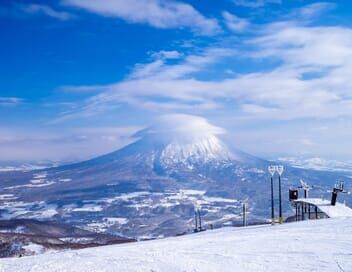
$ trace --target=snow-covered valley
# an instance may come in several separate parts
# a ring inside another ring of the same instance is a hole
[[[235,228],[231,227],[178,237],[93,248],[60,252],[50,252],[40,255],[28,257],[4,259],[0,260],[0,272],[27,272],[32,271],[41,272],[54,272],[121,271],[175,272],[184,271],[200,272],[229,271],[325,271],[352,271],[352,218],[338,218],[306,221],[273,226],[269,225]]]

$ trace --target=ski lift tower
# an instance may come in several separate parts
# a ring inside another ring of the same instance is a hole
[[[305,198],[298,198],[298,190],[290,190],[290,201],[295,205],[296,209],[296,221],[300,220],[311,219],[311,207],[314,207],[313,214],[315,213],[314,219],[323,218],[352,217],[352,209],[344,204],[337,202],[337,197],[339,193],[350,193],[345,190],[343,181],[336,183],[332,191],[331,201],[318,198],[308,198],[308,191],[313,188],[315,188],[318,186],[310,186],[304,182],[301,181],[301,186],[305,191]],[[308,217],[305,216],[307,205],[308,207]]]
[[[336,205],[336,202],[338,193],[346,193],[346,191],[344,189],[344,182],[342,181],[337,183],[336,183],[333,189],[331,201],[331,205],[334,206]]]
[[[300,182],[301,184],[302,185],[297,188],[303,189],[304,193],[304,198],[308,198],[309,192],[312,188],[313,190],[313,187],[309,185],[309,184],[305,182],[301,179]]]
[[[309,193],[309,192],[313,187],[309,185],[309,184],[305,182],[302,179],[300,180],[301,186],[300,186],[297,188],[303,189],[304,193],[304,197],[306,200],[309,196],[308,197]],[[307,213],[307,205],[304,206],[305,213]]]

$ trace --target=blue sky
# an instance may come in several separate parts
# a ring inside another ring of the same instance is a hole
[[[0,148],[0,160],[80,160],[113,150],[131,142],[130,136],[137,130],[153,123],[158,116],[171,113],[196,114],[225,129],[237,147],[254,154],[265,157],[305,155],[347,160],[352,146],[352,76],[352,4],[349,0],[332,2],[273,0],[174,1],[144,0],[84,0],[24,1],[6,0],[0,2]]]

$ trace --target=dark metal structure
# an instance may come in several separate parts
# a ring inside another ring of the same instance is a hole
[[[204,230],[206,229],[203,229],[202,225],[202,221],[201,216],[200,209],[196,208],[194,213],[195,217],[194,216],[195,225],[194,232],[199,232]]]
[[[195,225],[194,232],[198,232],[198,220],[197,211],[196,209],[194,213],[195,217],[194,220],[195,218]]]
[[[242,204],[242,208],[243,222],[243,226],[246,226],[247,222],[246,221],[246,207],[247,209],[246,205],[247,206],[246,202],[243,202]]]
[[[281,165],[279,165],[275,168],[277,168],[277,172],[279,175],[279,223],[281,224],[283,223],[282,206],[282,198],[281,181],[281,177],[284,170],[284,167]]]
[[[279,223],[281,224],[283,223],[282,210],[282,198],[281,183],[281,175],[279,175]]]
[[[274,206],[274,192],[273,177],[276,171],[276,166],[272,165],[270,165],[269,167],[268,165],[268,170],[271,176],[270,175],[271,183],[271,222],[273,226],[275,223]]]
[[[273,180],[273,176],[271,176],[271,212],[272,224],[276,223],[275,222],[274,207],[274,195]]]
[[[334,206],[336,205],[337,197],[338,193],[339,193],[343,192],[342,193],[346,192],[344,190],[344,182],[342,182],[335,184],[335,187],[333,188],[331,200],[331,205]]]
[[[301,202],[298,198],[298,200],[293,200],[293,204],[295,208],[295,214],[294,218],[290,217],[289,219],[288,217],[288,221],[299,221],[315,219],[327,218],[328,216],[323,212],[319,210],[318,206],[315,205],[304,201],[302,200]]]
[[[296,189],[290,189],[289,192],[289,199],[290,201],[295,200],[299,199],[298,198],[298,190]]]

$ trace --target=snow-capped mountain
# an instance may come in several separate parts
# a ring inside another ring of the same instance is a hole
[[[124,155],[126,156],[138,158],[142,157],[153,164],[154,167],[158,166],[164,169],[172,169],[185,167],[191,169],[198,166],[206,164],[212,164],[217,165],[221,163],[229,162],[235,159],[240,159],[239,155],[234,154],[217,135],[223,133],[221,129],[211,125],[200,117],[188,116],[186,121],[184,115],[172,115],[173,122],[169,123],[162,119],[158,125],[141,131],[134,136],[140,138],[134,145],[126,147]]]
[[[231,160],[231,155],[230,153],[223,144],[218,138],[212,135],[208,135],[205,137],[193,140],[193,141],[186,143],[175,141],[168,143],[162,151],[161,154],[160,159],[165,165],[183,163],[205,163],[211,161],[227,161]]]
[[[223,130],[210,124],[207,120],[200,117],[185,115],[172,115],[161,118],[158,124],[134,134],[135,142],[117,151],[80,163],[34,171],[22,171],[0,173],[1,184],[0,201],[1,218],[31,218],[60,221],[93,231],[110,233],[133,238],[144,238],[178,234],[193,230],[194,205],[200,206],[204,225],[219,226],[239,223],[241,215],[241,201],[248,200],[248,221],[266,220],[270,213],[269,177],[267,173],[267,168],[270,162],[230,148],[222,139]],[[282,180],[284,207],[285,214],[289,216],[290,208],[287,198],[288,187],[298,186],[301,178],[312,184],[319,185],[321,189],[310,192],[314,195],[330,197],[329,191],[337,180],[345,179],[347,187],[352,180],[343,174],[308,170],[286,167]],[[277,198],[277,181],[275,180],[275,198]]]
[[[147,154],[154,163],[158,159],[162,165],[166,167],[176,165],[174,164],[186,165],[199,164],[212,162],[231,161],[235,156],[220,139],[218,135],[224,132],[221,129],[211,125],[202,118],[193,116],[177,115],[173,115],[162,118],[157,126],[151,127],[138,132],[134,136],[140,139],[132,145],[125,148],[125,156],[134,156],[138,157]],[[168,119],[171,118],[172,124]]]

